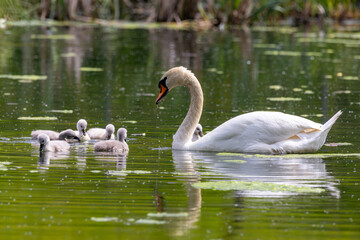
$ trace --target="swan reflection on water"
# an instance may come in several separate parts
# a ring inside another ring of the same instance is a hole
[[[173,151],[173,158],[176,169],[183,172],[190,171],[196,171],[196,167],[197,163],[201,163],[201,171],[205,171],[213,173],[216,175],[221,174],[225,178],[231,180],[266,182],[308,187],[313,187],[325,189],[332,197],[340,198],[340,190],[335,186],[339,183],[326,170],[326,165],[322,158],[282,158],[281,156],[257,157],[254,155],[235,156],[228,155],[224,156],[209,152],[181,151]],[[255,190],[251,191],[237,191],[237,193],[243,196],[260,197],[283,197],[295,194],[288,192],[282,192],[258,191]]]

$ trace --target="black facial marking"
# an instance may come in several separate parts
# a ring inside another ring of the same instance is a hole
[[[165,77],[159,81],[159,83],[158,87],[160,88],[160,85],[162,85],[166,87],[167,88],[166,82],[167,78],[168,77]]]

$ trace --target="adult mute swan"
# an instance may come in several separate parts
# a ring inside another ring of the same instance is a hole
[[[190,141],[201,116],[203,105],[203,94],[201,86],[195,75],[184,67],[176,67],[167,71],[162,77],[159,83],[160,92],[155,104],[158,104],[173,87],[184,86],[189,90],[191,100],[189,109],[186,116],[173,138],[172,148],[179,150],[215,151],[260,153],[271,154],[302,153],[315,152],[323,145],[330,129],[342,112],[338,111],[334,116],[323,125],[314,122],[298,116],[277,112],[272,112],[260,111],[243,114],[229,120],[219,126],[195,142]]]
[[[115,128],[113,124],[108,124],[105,129],[101,128],[92,128],[87,131],[87,133],[91,139],[95,139],[108,140],[112,139],[113,140],[115,139],[114,132],[115,132]]]
[[[117,136],[118,140],[108,140],[97,142],[94,146],[95,152],[114,152],[119,153],[126,154],[129,152],[129,148],[127,143],[126,142],[127,134],[127,130],[124,128],[119,128],[117,132]]]
[[[70,145],[65,141],[60,140],[50,141],[50,140],[49,136],[43,133],[42,133],[38,135],[38,140],[40,144],[40,152],[44,151],[45,152],[68,152],[70,148]]]

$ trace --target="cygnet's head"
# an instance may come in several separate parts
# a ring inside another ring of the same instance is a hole
[[[38,135],[38,140],[40,144],[40,152],[44,150],[43,149],[50,141],[50,140],[49,136],[43,133],[42,133]]]
[[[127,130],[124,128],[119,128],[117,132],[117,136],[119,141],[123,142],[126,141],[127,135]]]
[[[194,132],[194,134],[199,135],[201,137],[203,137],[203,132],[202,125],[201,124],[197,124],[197,126]]]
[[[87,125],[87,124],[86,120],[82,119],[80,119],[77,123],[77,128],[81,136],[86,136],[86,132],[85,132]]]
[[[108,135],[110,135],[114,133],[115,132],[115,128],[113,124],[108,124],[106,127],[106,131]]]
[[[172,68],[169,70],[162,76],[160,82],[159,80],[159,84],[160,92],[158,97],[156,100],[156,104],[158,104],[167,94],[170,90],[177,86],[187,86],[190,82],[194,75],[192,72],[184,67],[180,66],[181,67],[176,67]]]

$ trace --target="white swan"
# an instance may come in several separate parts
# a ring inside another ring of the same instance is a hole
[[[65,141],[58,140],[50,141],[50,140],[49,136],[43,133],[42,133],[38,135],[38,140],[40,144],[40,152],[44,151],[45,152],[68,152],[70,148],[70,145]]]
[[[97,142],[94,146],[95,152],[113,152],[126,154],[129,152],[129,148],[127,143],[126,142],[127,134],[127,130],[124,128],[119,128],[117,132],[117,136],[118,140],[108,140]]]
[[[77,131],[75,131],[76,135],[79,137],[81,141],[89,141],[90,139],[89,135],[87,134],[85,130],[86,130],[87,126],[87,121],[83,119],[80,119],[77,123]]]
[[[197,125],[194,131],[192,138],[192,142],[194,142],[201,138],[202,136],[203,138],[203,133],[202,126],[201,124],[197,124]]]
[[[95,139],[108,140],[112,139],[113,140],[115,139],[114,132],[115,132],[115,128],[113,124],[108,124],[105,129],[101,128],[92,128],[87,131],[87,133],[91,139]]]
[[[38,139],[38,136],[42,133],[43,133],[49,136],[50,140],[57,140],[59,137],[59,132],[54,131],[50,130],[35,130],[31,132],[31,135],[32,139]]]
[[[180,150],[218,151],[233,152],[245,152],[274,154],[315,152],[324,144],[327,135],[332,126],[343,111],[338,111],[334,116],[323,125],[311,121],[304,118],[279,112],[265,112],[261,111],[242,114],[227,121],[200,139],[194,142],[190,141],[201,116],[203,104],[203,93],[199,82],[192,72],[183,67],[175,67],[166,72],[162,77],[159,83],[160,93],[156,101],[157,105],[170,90],[178,86],[184,86],[189,90],[191,99],[190,107],[186,116],[173,138],[172,148]]]

